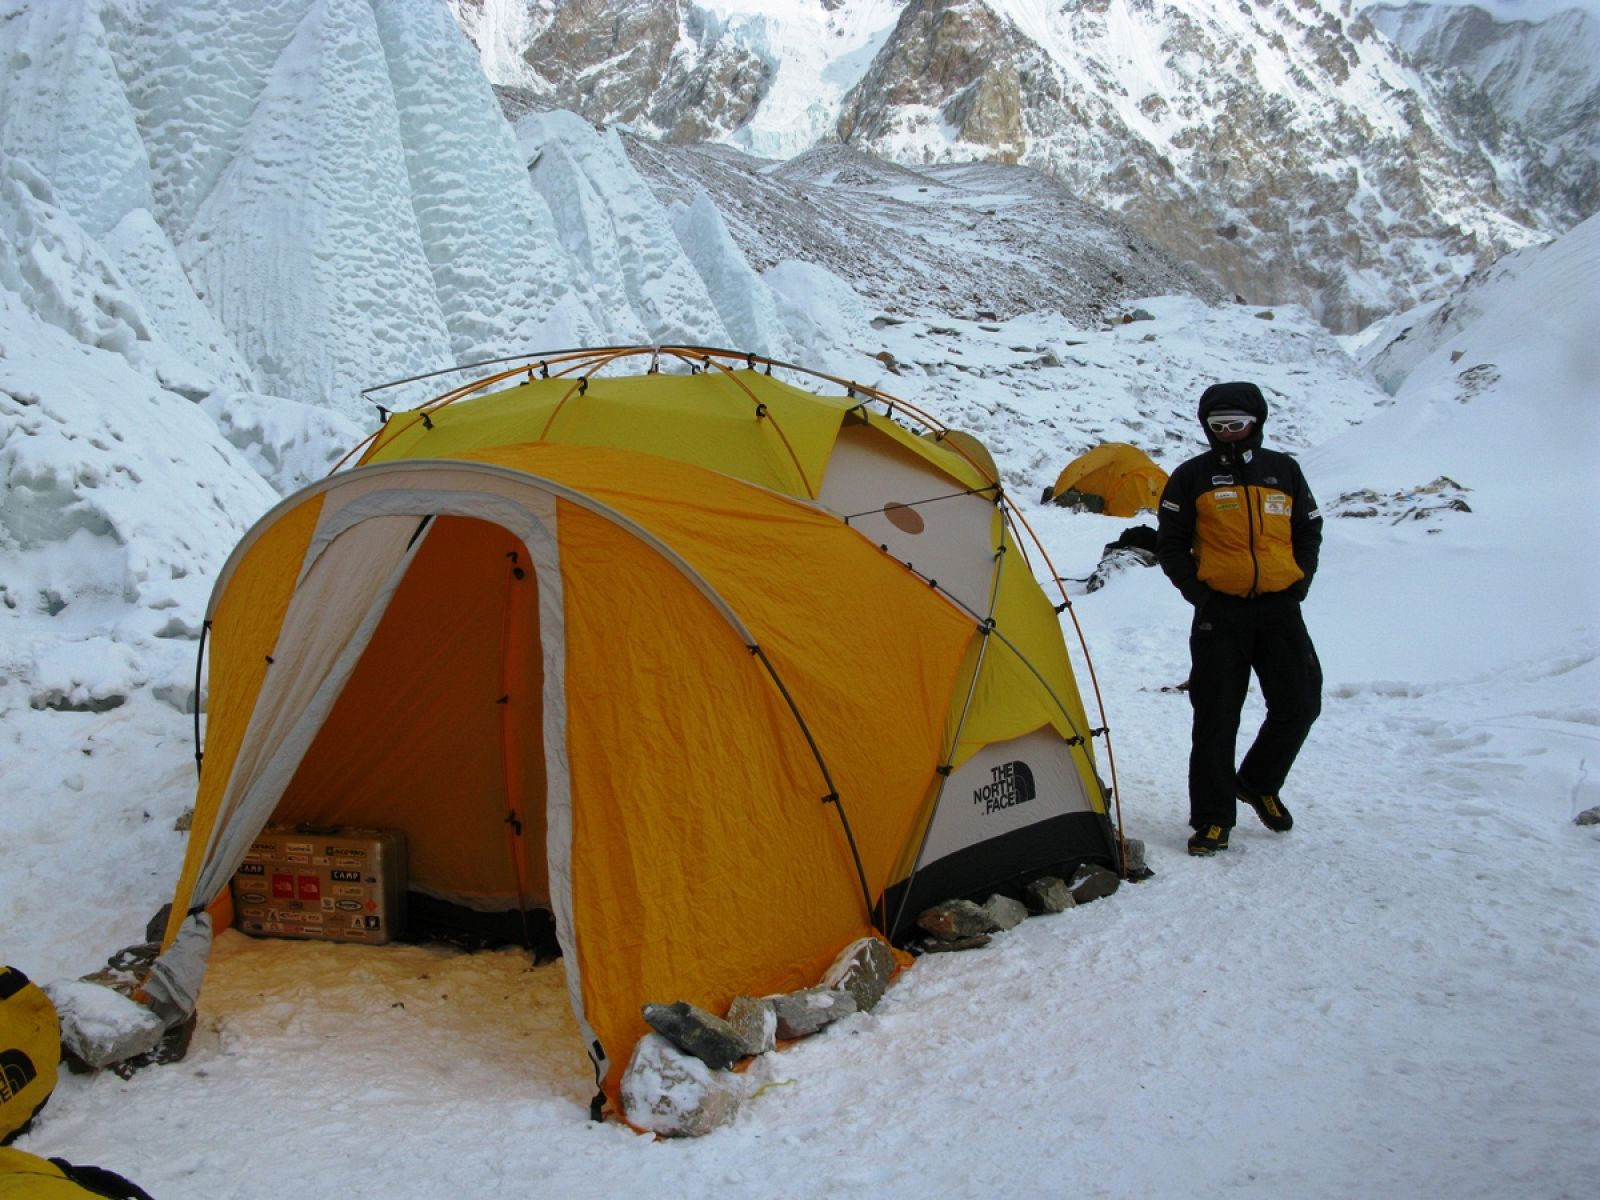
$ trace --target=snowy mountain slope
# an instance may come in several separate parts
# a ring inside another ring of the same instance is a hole
[[[1306,469],[1322,481],[1319,499],[1337,512],[1372,506],[1338,503],[1340,492],[1407,494],[1411,501],[1371,520],[1370,537],[1416,540],[1406,523],[1449,533],[1454,553],[1446,559],[1420,557],[1385,578],[1346,588],[1351,603],[1362,593],[1395,594],[1378,607],[1427,606],[1443,593],[1472,597],[1495,575],[1511,586],[1507,603],[1466,604],[1449,625],[1427,625],[1411,649],[1442,665],[1447,646],[1469,644],[1483,671],[1526,661],[1535,646],[1566,637],[1578,656],[1600,641],[1600,520],[1590,506],[1572,501],[1593,487],[1600,436],[1600,413],[1592,403],[1572,403],[1570,397],[1591,396],[1600,373],[1600,347],[1581,331],[1600,328],[1600,216],[1585,222],[1554,245],[1525,252],[1451,303],[1449,321],[1421,323],[1413,338],[1419,358],[1404,376],[1393,405],[1371,416],[1360,428],[1324,442],[1306,457]],[[1516,579],[1536,576],[1551,562],[1566,564],[1557,589],[1516,588]],[[1409,680],[1425,680],[1430,668],[1407,653],[1391,665]],[[1427,509],[1454,496],[1464,501],[1471,513]],[[1456,485],[1433,494],[1421,490],[1442,476]],[[1396,522],[1410,508],[1423,519]]]
[[[1176,259],[1104,211],[1082,203],[1054,181],[1026,168],[987,164],[913,171],[841,146],[821,147],[781,164],[766,163],[729,150],[669,146],[629,137],[625,141],[629,157],[663,203],[686,205],[703,193],[713,202],[747,261],[760,271],[787,260],[817,264],[850,284],[858,293],[891,314],[939,313],[1004,319],[1024,311],[1052,310],[1080,324],[1097,324],[1136,297],[1182,291],[1219,302],[1223,294],[1204,275]]]
[[[1542,247],[1533,247],[1504,256],[1489,267],[1468,277],[1451,296],[1384,319],[1362,333],[1363,345],[1356,353],[1386,390],[1393,392],[1439,347],[1483,317],[1483,304],[1497,292],[1498,287],[1538,259]],[[1530,295],[1528,302],[1543,305],[1546,301]]]
[[[1366,11],[1373,24],[1405,52],[1419,70],[1432,78],[1440,95],[1453,97],[1452,112],[1464,118],[1464,134],[1483,138],[1492,152],[1507,154],[1513,150],[1494,136],[1500,126],[1510,125],[1529,137],[1540,153],[1522,157],[1518,167],[1540,192],[1566,201],[1570,221],[1580,220],[1600,208],[1600,15],[1575,8],[1553,14],[1536,23],[1498,19],[1477,7],[1410,4],[1400,6],[1375,5]]]
[[[1113,209],[1146,235],[1256,302],[1300,301],[1335,329],[1351,332],[1378,315],[1447,292],[1456,280],[1508,249],[1540,242],[1593,210],[1544,161],[1548,125],[1521,121],[1535,105],[1496,87],[1487,118],[1481,93],[1462,98],[1407,61],[1366,15],[1329,0],[1237,6],[1185,0],[1156,7],[1124,0],[1045,7],[1025,0],[793,1],[784,5],[600,0],[568,4],[475,0],[455,6],[494,81],[525,90],[529,102],[567,106],[599,122],[624,122],[645,136],[673,141],[725,140],[759,156],[786,157],[835,138],[907,164],[981,160],[1028,163],[1054,176],[1084,199]],[[1583,53],[1541,54],[1519,26],[1514,51],[1543,70],[1529,90],[1557,86]],[[1537,45],[1559,44],[1553,26]]]

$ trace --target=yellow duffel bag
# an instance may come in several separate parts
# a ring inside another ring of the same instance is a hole
[[[83,1200],[94,1197],[104,1200],[153,1200],[146,1192],[115,1173],[100,1168],[75,1166],[60,1159],[50,1160],[13,1148],[0,1148],[0,1200]]]
[[[55,1088],[60,1057],[60,1029],[56,1011],[46,994],[18,969],[0,966],[0,1145],[5,1145],[24,1130]]]

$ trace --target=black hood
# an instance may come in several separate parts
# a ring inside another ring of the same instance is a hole
[[[1262,444],[1264,427],[1268,414],[1267,402],[1259,387],[1254,382],[1242,382],[1216,383],[1206,388],[1199,401],[1198,416],[1202,430],[1213,449],[1226,452],[1242,451],[1259,449]],[[1255,416],[1256,423],[1249,437],[1241,442],[1224,443],[1215,438],[1204,422],[1214,410],[1237,410]]]

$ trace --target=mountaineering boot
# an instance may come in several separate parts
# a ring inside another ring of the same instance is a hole
[[[1250,806],[1263,824],[1271,831],[1281,833],[1290,830],[1293,825],[1293,817],[1276,794],[1256,793],[1241,783],[1236,785],[1237,798]]]
[[[1196,830],[1187,842],[1188,851],[1191,856],[1210,856],[1229,847],[1229,829],[1218,825],[1208,825]]]

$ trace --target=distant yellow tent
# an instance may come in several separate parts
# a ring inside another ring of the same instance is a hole
[[[1168,478],[1167,473],[1142,451],[1127,443],[1102,443],[1069,463],[1048,493],[1048,498],[1058,503],[1069,503],[1068,493],[1074,493],[1101,498],[1103,505],[1099,511],[1111,516],[1131,517],[1143,510],[1156,510]]]
[[[251,841],[266,823],[403,829],[414,890],[483,911],[552,913],[574,1006],[599,1078],[613,1099],[646,1002],[690,1001],[720,1012],[733,997],[809,986],[855,937],[904,935],[927,904],[1019,883],[1082,861],[1119,862],[1086,718],[1054,610],[1017,545],[997,478],[960,449],[919,437],[847,387],[813,395],[724,352],[634,349],[574,355],[471,385],[388,420],[355,465],[286,499],[247,534],[224,567],[210,603],[208,728],[193,827],[164,943],[145,992],[170,1024],[194,1010],[214,919]],[[647,353],[694,373],[607,373]]]

